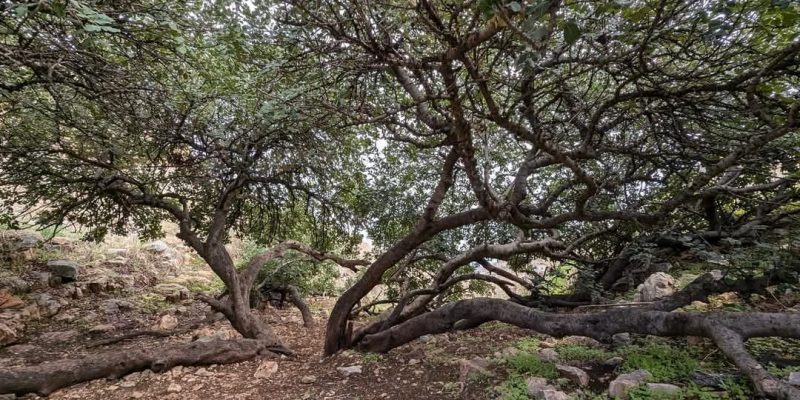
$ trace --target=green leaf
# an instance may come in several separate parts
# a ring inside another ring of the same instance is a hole
[[[566,43],[571,45],[576,42],[581,35],[581,31],[576,22],[572,20],[565,22],[563,29],[564,29],[564,39]]]
[[[98,32],[102,30],[104,28],[100,26],[93,24],[85,24],[83,27],[84,30],[88,32]]]
[[[507,4],[508,7],[511,11],[516,13],[521,11],[522,9],[522,7],[519,2],[515,1],[513,1]]]
[[[21,4],[14,9],[15,14],[19,17],[25,17],[28,13],[29,9],[29,5],[27,4]]]

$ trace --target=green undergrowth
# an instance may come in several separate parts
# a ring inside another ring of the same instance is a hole
[[[657,382],[677,382],[686,381],[693,372],[698,368],[699,364],[694,355],[685,350],[666,344],[655,343],[651,344],[628,346],[619,350],[619,354],[625,359],[623,366],[624,371],[632,371],[640,369],[644,369],[650,372],[653,376],[653,380]]]
[[[553,379],[557,377],[557,373],[553,363],[542,361],[537,354],[525,353],[521,353],[516,355],[512,356],[507,359],[507,363],[514,372],[528,376],[535,376],[549,379]]]

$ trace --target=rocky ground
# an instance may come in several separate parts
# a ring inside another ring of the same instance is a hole
[[[218,398],[331,399],[603,399],[616,395],[639,399],[751,399],[747,384],[708,342],[694,338],[675,340],[618,335],[612,345],[603,345],[585,337],[556,339],[495,322],[471,331],[426,337],[382,355],[346,351],[328,359],[321,356],[325,319],[333,298],[308,299],[318,323],[312,328],[305,328],[298,310],[264,307],[260,312],[295,353],[292,357],[247,361],[239,364],[178,367],[161,374],[146,370],[115,380],[99,380],[76,385],[51,394],[52,399],[199,399],[211,396]],[[175,239],[142,244],[121,237],[100,247],[62,238],[44,244],[35,234],[4,233],[1,242],[13,255],[0,275],[0,369],[57,359],[89,357],[103,351],[150,347],[237,336],[227,322],[192,298],[198,293],[219,290],[218,280]],[[800,342],[788,340],[758,340],[749,344],[773,373],[800,385]],[[797,294],[784,291],[769,299],[757,299],[757,307],[767,310],[796,310]],[[168,338],[143,336],[109,345],[97,345],[103,340],[144,328],[180,332]],[[664,273],[642,288],[636,296],[649,296],[678,284]],[[708,304],[693,304],[700,309],[745,307],[735,294],[724,294]]]

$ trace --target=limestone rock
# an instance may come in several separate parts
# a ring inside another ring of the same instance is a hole
[[[120,312],[133,310],[136,306],[131,302],[126,300],[118,299],[111,299],[104,301],[102,306],[105,313],[108,314],[116,314]]]
[[[0,321],[0,345],[5,345],[16,342],[19,338],[18,332],[6,323]]]
[[[620,375],[609,384],[609,396],[613,398],[626,398],[626,392],[631,389],[642,384],[653,377],[647,370],[637,370],[632,372]]]
[[[473,376],[478,376],[493,375],[488,369],[491,363],[488,360],[480,357],[476,357],[470,360],[462,359],[458,361],[460,375],[460,379],[463,383]]]
[[[158,254],[166,252],[170,250],[170,246],[165,242],[161,240],[156,240],[144,246],[145,250],[154,253],[158,253]]]
[[[0,310],[7,309],[24,308],[25,304],[23,300],[16,296],[15,296],[4,290],[0,292]]]
[[[636,292],[634,296],[634,301],[639,302],[650,302],[674,294],[677,289],[676,281],[673,277],[663,272],[657,272],[648,277],[645,281],[636,288]]]
[[[53,276],[60,277],[62,282],[67,282],[74,281],[78,276],[79,270],[79,266],[76,262],[68,260],[52,260],[47,262],[47,266]]]
[[[576,385],[583,387],[588,386],[589,382],[589,377],[587,373],[581,369],[576,367],[565,365],[557,364],[555,367],[558,373],[562,376],[566,378],[571,382]]]
[[[172,383],[168,386],[167,391],[168,392],[173,393],[177,393],[182,391],[182,386],[176,383]]]
[[[355,374],[359,374],[362,373],[362,366],[360,365],[355,365],[351,366],[343,367],[338,367],[337,370],[339,373],[345,377],[348,377]]]
[[[576,345],[590,347],[602,347],[602,344],[596,340],[592,338],[583,336],[568,336],[563,338],[560,342],[563,344]]]
[[[788,383],[795,386],[800,386],[800,372],[791,372],[787,380]]]
[[[8,253],[14,253],[23,252],[38,247],[43,242],[43,238],[41,234],[33,231],[19,230],[9,230],[0,232],[0,251]]]
[[[316,382],[317,380],[316,376],[312,375],[306,375],[300,378],[300,383],[305,384],[311,384]]]
[[[257,368],[254,374],[254,377],[260,379],[266,379],[270,377],[276,373],[278,369],[278,363],[274,361],[263,361]]]
[[[4,288],[8,290],[13,293],[17,293],[19,294],[24,293],[28,293],[31,289],[31,285],[26,281],[18,277],[10,276],[12,277],[7,277],[0,281],[0,288]]]
[[[529,397],[536,400],[569,400],[570,398],[567,394],[550,385],[545,378],[535,377],[526,379],[526,383]]]
[[[647,386],[650,392],[659,394],[661,395],[674,396],[677,398],[682,391],[681,387],[672,384],[660,383],[647,383]]]
[[[540,349],[538,353],[541,360],[547,362],[553,362],[557,360],[558,358],[558,353],[552,348],[543,348],[545,349]]]
[[[162,316],[159,320],[157,327],[161,330],[172,330],[178,326],[178,321],[176,317],[169,314],[167,314]]]
[[[184,286],[178,284],[172,283],[162,283],[164,284],[159,284],[154,287],[154,291],[159,294],[164,296],[166,301],[176,303],[190,298],[190,293],[188,289]]]
[[[630,345],[632,343],[632,339],[630,333],[625,332],[627,333],[620,333],[612,335],[612,342],[613,346],[618,347]]]

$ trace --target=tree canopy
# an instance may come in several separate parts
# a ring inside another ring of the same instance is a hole
[[[701,246],[727,275],[735,266],[704,245],[742,249],[769,242],[784,250],[796,248],[800,192],[800,5],[793,1],[752,0],[721,2],[662,0],[608,1],[292,0],[240,2],[76,2],[4,3],[0,36],[0,106],[3,134],[0,144],[0,183],[7,215],[37,213],[41,224],[75,223],[93,228],[92,236],[131,229],[154,236],[163,218],[180,223],[182,238],[203,256],[233,292],[230,306],[209,301],[235,321],[255,277],[251,270],[291,249],[352,267],[363,266],[357,281],[338,299],[327,326],[326,353],[348,347],[387,350],[425,333],[475,326],[494,318],[544,331],[559,326],[556,317],[539,325],[520,315],[532,307],[575,306],[603,301],[640,279],[633,274],[679,250]],[[238,273],[220,247],[231,233],[253,237],[266,244],[294,238],[320,248],[343,250],[365,233],[375,244],[370,260],[348,260],[293,241],[281,243]],[[653,334],[710,336],[734,359],[741,340],[763,332],[747,329],[730,336],[734,320],[696,320],[701,328],[661,329]],[[576,270],[582,283],[557,296],[544,285],[551,277],[531,270],[531,258]],[[389,285],[391,310],[353,329],[352,321],[363,298],[379,284]],[[510,300],[447,303],[464,281],[500,286]],[[639,324],[683,318],[661,314],[681,306],[673,302],[626,314]],[[748,369],[759,390],[789,399],[793,392]],[[768,267],[796,275],[798,266],[782,256]],[[599,336],[622,329],[614,318]],[[747,323],[758,323],[760,316],[746,316]]]

